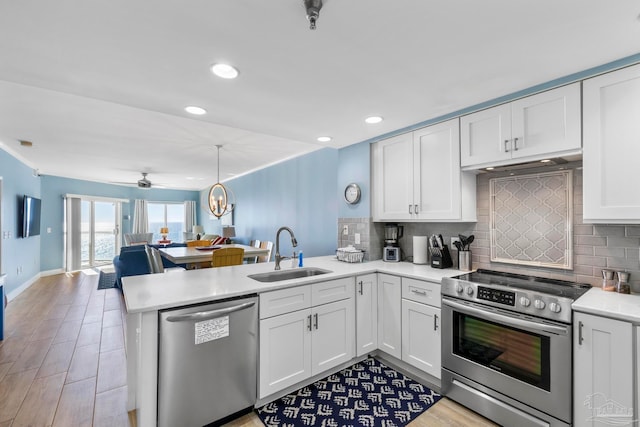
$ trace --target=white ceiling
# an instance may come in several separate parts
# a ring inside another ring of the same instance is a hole
[[[82,0],[8,0],[0,3],[0,146],[41,173],[97,181],[137,182],[140,170],[150,172],[149,180],[174,188],[201,189],[215,182],[217,174],[215,144],[221,144],[221,180],[324,147],[341,147],[367,140],[453,111],[640,52],[639,0],[455,0],[451,1],[403,0],[325,0],[316,31],[309,31],[302,0],[115,0],[102,2]],[[228,62],[240,69],[240,76],[232,81],[215,78],[208,69],[214,62]],[[208,109],[206,116],[193,117],[182,109],[189,104]],[[374,126],[363,123],[364,117],[381,114],[386,120]],[[320,145],[315,137],[331,135],[334,141]],[[32,148],[20,147],[18,140],[32,140]]]

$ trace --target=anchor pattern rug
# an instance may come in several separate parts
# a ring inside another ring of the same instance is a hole
[[[341,426],[380,426],[389,427],[406,425],[439,400],[441,396],[425,386],[420,384],[373,358],[369,358],[361,362],[257,409],[258,415],[264,424],[269,427],[318,426],[336,427]]]

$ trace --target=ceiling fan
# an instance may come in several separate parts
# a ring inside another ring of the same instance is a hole
[[[141,172],[142,176],[142,178],[136,182],[113,182],[116,184],[135,185],[139,188],[144,189],[150,189],[152,186],[156,188],[165,188],[163,187],[165,186],[152,184],[152,182],[147,178],[148,172]]]

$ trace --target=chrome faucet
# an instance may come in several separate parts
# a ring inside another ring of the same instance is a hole
[[[276,237],[276,243],[275,266],[275,270],[280,270],[280,262],[285,259],[289,259],[293,257],[280,256],[279,247],[279,238],[281,231],[286,230],[290,234],[292,246],[295,247],[297,246],[297,241],[295,237],[294,233],[289,227],[283,226],[278,229]]]

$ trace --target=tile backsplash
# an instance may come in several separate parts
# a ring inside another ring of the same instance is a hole
[[[562,270],[491,262],[489,228],[490,202],[489,198],[490,190],[489,180],[496,177],[508,176],[510,172],[482,173],[477,176],[477,223],[432,223],[420,222],[400,223],[404,228],[404,236],[400,240],[403,260],[411,261],[413,253],[413,236],[428,236],[432,234],[442,234],[444,243],[450,246],[454,267],[457,268],[457,250],[449,244],[452,236],[475,234],[475,240],[471,245],[473,269],[482,268],[522,274],[527,274],[600,286],[602,278],[601,272],[603,268],[630,272],[630,283],[640,285],[640,225],[605,225],[584,224],[582,216],[582,189],[583,183],[581,162],[568,163],[565,167],[574,169],[573,190],[573,270]],[[384,236],[384,223],[373,223],[370,218],[340,218],[338,222],[338,248],[350,244],[366,250],[365,260],[382,259],[382,247]],[[360,233],[361,245],[355,245],[355,232]],[[349,225],[349,235],[342,236],[343,225]],[[528,174],[539,170],[527,170],[517,173]],[[549,171],[548,167],[538,171]]]

